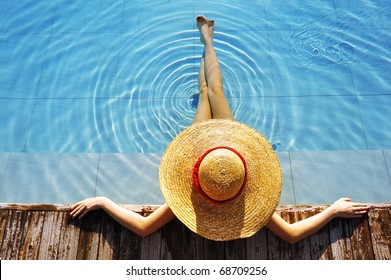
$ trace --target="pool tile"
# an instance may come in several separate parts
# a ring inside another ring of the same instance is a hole
[[[383,150],[383,154],[386,162],[386,165],[388,173],[390,183],[391,185],[391,150]]]
[[[155,31],[164,32],[177,32],[183,30],[190,30],[194,27],[195,19],[193,16],[193,1],[189,0],[175,2],[175,9],[173,10],[172,5],[168,5],[165,0],[150,1],[136,0],[126,1],[123,14],[123,28],[122,32],[125,34],[132,34],[138,36]],[[171,15],[168,18],[167,15]]]
[[[74,34],[83,33],[120,33],[122,29],[123,11],[124,1],[111,1],[91,0],[82,2],[63,0],[58,0],[58,8],[53,26],[53,34],[66,33],[70,33]]]
[[[313,1],[289,0],[291,1],[281,0],[264,0],[266,18],[269,28],[274,29],[313,29],[318,28],[332,24],[336,19],[336,15],[333,0]]]
[[[124,204],[152,204],[159,205],[164,203],[164,199],[160,189],[158,171],[161,155],[162,154],[117,153],[101,154],[99,165],[99,174],[97,184],[96,196],[106,196],[117,203]]]
[[[334,2],[338,21],[341,27],[348,30],[366,29],[367,32],[369,28],[390,28],[391,6],[391,1],[386,1],[368,0],[360,2],[359,4],[354,1],[348,0],[339,0]]]
[[[48,0],[42,0],[38,1],[32,0],[27,0],[23,1],[1,1],[0,4],[1,17],[0,33],[15,34],[50,34],[53,22],[56,12],[56,1]]]
[[[193,13],[194,23],[197,15],[204,15],[209,19],[215,19],[215,31],[219,32],[220,31],[224,32],[233,30],[240,31],[244,34],[243,31],[256,30],[267,30],[266,23],[264,6],[262,1],[250,0],[245,1],[237,0],[226,1],[222,0],[216,1],[201,0],[199,1],[194,1],[194,15]],[[237,20],[237,16],[239,13],[245,20],[243,21]]]
[[[388,77],[391,70],[390,56],[391,58],[391,35],[388,29],[357,29],[348,32],[349,36],[349,41],[354,49],[356,58],[352,55],[352,57],[349,62],[349,66],[357,95],[377,95],[381,94],[386,95],[391,95],[391,79]],[[353,50],[349,50],[348,53],[353,53]]]
[[[354,201],[371,202],[386,202],[391,200],[391,187],[386,168],[382,151],[310,151],[306,152],[291,152],[291,160],[296,200],[297,204],[318,203],[332,203],[340,197],[352,197]]]
[[[192,31],[186,31],[181,34],[154,32],[154,36],[161,44],[157,45],[150,42],[144,37],[123,36],[122,40],[118,72],[119,78],[117,84],[121,91],[116,95],[121,98],[146,98],[151,97],[168,98],[187,97],[192,93],[198,91],[198,74],[203,48],[196,33]],[[215,33],[215,41],[216,51],[224,77],[223,82],[227,97],[256,96],[273,96],[274,92],[267,32],[248,31],[243,35],[237,31],[230,31],[226,33]],[[161,65],[160,69],[154,66],[158,60]],[[250,48],[251,42],[258,48]]]
[[[0,192],[1,202],[34,203],[73,203],[77,201],[94,195],[96,180],[99,154],[68,154],[46,153],[12,153],[8,165],[3,187]]]
[[[391,95],[371,95],[367,96],[359,96],[358,100],[364,128],[366,140],[368,144],[368,149],[391,149],[391,125],[390,121],[391,113]]]
[[[265,136],[272,145],[276,149],[280,148],[280,141],[279,128],[277,120],[277,112],[275,103],[275,99],[272,97],[258,97],[246,98],[228,98],[228,103],[229,101],[234,116],[237,121],[244,122],[258,131]]]
[[[115,139],[121,152],[150,153],[156,153],[163,152],[175,136],[181,131],[189,126],[192,122],[194,113],[194,109],[190,105],[186,99],[138,99],[134,100],[124,99],[118,99],[113,105],[113,119]]]
[[[49,40],[49,35],[23,34],[25,35],[2,35],[0,34],[0,98],[35,98],[37,95],[37,91],[45,55]]]
[[[336,150],[367,149],[365,138],[356,99],[355,97],[345,96],[308,96],[306,97],[276,97],[277,112],[280,132],[281,150]]]
[[[115,86],[115,78],[117,74],[118,57],[120,46],[120,35],[68,34],[62,35],[54,35],[51,37],[42,72],[42,76],[39,91],[38,98],[106,98],[114,96]]]
[[[133,90],[132,98],[163,97],[169,97],[176,96],[173,91],[175,90],[177,94],[186,95],[189,89],[196,89],[197,83],[196,71],[198,71],[199,63],[202,53],[201,49],[199,53],[199,59],[195,60],[194,53],[195,33],[191,30],[186,30],[179,33],[167,33],[155,31],[139,36],[133,36],[124,35],[121,40],[121,48],[119,57],[118,70],[119,83],[126,83],[127,90]],[[159,93],[154,96],[145,96],[145,92]],[[125,97],[129,98],[128,94],[121,94],[116,96],[123,98]],[[138,94],[139,89],[143,91],[143,95]],[[150,42],[151,35],[156,41]],[[156,66],[158,62],[159,67]]]
[[[35,101],[34,99],[0,99],[0,137],[1,141],[0,146],[0,152],[23,152],[25,148],[26,140],[27,139],[30,127],[29,127]]]
[[[3,186],[5,175],[9,158],[10,157],[10,153],[8,153],[0,152],[0,192]],[[1,197],[0,199],[0,204],[1,202]]]
[[[274,96],[274,89],[271,56],[269,49],[268,31],[249,31],[245,32],[239,31],[230,31],[224,33],[216,34],[215,39],[216,54],[218,56],[223,76],[223,83],[227,97],[240,98],[244,97],[265,96]],[[195,49],[200,56],[202,49]]]
[[[86,152],[107,151],[118,150],[116,145],[113,133],[112,120],[112,110],[110,100],[100,99],[38,99],[34,111],[31,122],[29,137],[27,141],[26,148],[26,152],[77,152],[82,151]]]
[[[338,47],[342,42],[334,31],[313,29],[305,30],[289,30],[273,31],[269,32],[270,48],[272,67],[272,71],[274,78],[275,92],[276,96],[297,96],[320,95],[354,95],[355,93],[351,75],[348,65],[343,61],[338,49]],[[329,75],[331,71],[334,75]]]
[[[277,151],[277,155],[279,159],[283,177],[283,185],[282,192],[279,205],[289,205],[296,204],[296,200],[295,196],[294,187],[292,179],[292,173],[289,152],[285,152]]]

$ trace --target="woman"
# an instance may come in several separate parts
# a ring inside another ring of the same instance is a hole
[[[199,103],[195,114],[193,123],[197,124],[213,119],[235,120],[224,94],[222,83],[222,75],[213,44],[214,20],[208,20],[203,16],[197,16],[197,24],[200,34],[200,39],[204,46],[204,52],[201,60],[198,83],[199,85]],[[294,243],[307,237],[316,232],[334,218],[338,217],[345,218],[354,218],[359,217],[367,213],[369,208],[366,204],[356,203],[351,202],[351,198],[341,198],[322,212],[309,218],[290,224],[283,220],[278,214],[274,213],[276,204],[270,203],[263,207],[271,214],[264,215],[266,220],[256,225],[256,229],[246,236],[238,234],[220,237],[213,233],[208,233],[200,234],[205,237],[216,240],[228,240],[241,237],[246,237],[255,233],[260,227],[264,226],[281,238],[291,243]],[[116,204],[106,197],[95,197],[86,199],[75,204],[70,209],[70,216],[82,218],[90,211],[98,209],[102,209],[108,213],[111,217],[123,226],[137,234],[144,237],[158,230],[170,221],[175,217],[182,214],[177,210],[173,211],[171,207],[166,203],[155,211],[150,215],[146,217],[141,216]],[[198,233],[203,225],[199,224],[189,228]],[[246,185],[246,173],[244,178],[239,185]],[[235,197],[240,196],[242,190],[235,192]],[[177,201],[170,206],[181,207]],[[189,203],[196,201],[194,198],[189,198]],[[233,214],[230,214],[227,220],[232,220]],[[238,218],[244,223],[244,215]],[[177,217],[187,225],[181,217]],[[277,185],[275,193],[279,192]],[[213,202],[206,202],[213,206]],[[242,205],[243,211],[246,206]],[[235,198],[228,198],[229,201]],[[203,197],[205,195],[201,189]],[[219,201],[215,201],[219,205]],[[198,219],[197,223],[201,223]]]

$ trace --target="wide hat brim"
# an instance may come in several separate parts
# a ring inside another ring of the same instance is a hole
[[[161,190],[168,205],[179,220],[194,232],[208,239],[222,241],[249,237],[256,233],[266,224],[277,208],[280,199],[282,187],[282,175],[279,161],[272,147],[265,137],[254,129],[240,122],[220,119],[213,119],[192,125],[177,135],[167,148],[162,158],[159,169],[159,175]],[[247,169],[247,179],[243,190],[237,198],[218,205],[205,199],[194,186],[192,174],[194,166],[200,156],[209,150],[219,146],[228,146],[239,152],[246,161]]]

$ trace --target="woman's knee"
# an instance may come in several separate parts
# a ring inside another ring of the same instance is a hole
[[[199,88],[199,93],[202,94],[208,94],[208,87],[206,83],[204,83],[200,85]]]

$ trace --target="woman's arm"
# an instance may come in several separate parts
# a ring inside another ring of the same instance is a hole
[[[79,220],[90,211],[98,209],[102,209],[108,213],[111,217],[123,226],[135,233],[143,237],[144,237],[156,231],[172,220],[175,216],[167,204],[163,205],[148,216],[144,217],[132,211],[122,207],[105,197],[96,197],[92,198],[88,198],[73,205],[70,209],[70,215],[72,218],[79,217]]]
[[[368,212],[369,207],[365,204],[351,202],[351,198],[342,198],[320,213],[306,219],[290,224],[281,218],[278,214],[274,213],[272,217],[266,225],[267,228],[276,234],[276,235],[292,244],[301,240],[315,233],[333,219],[338,217],[343,218],[355,218],[360,217]]]

